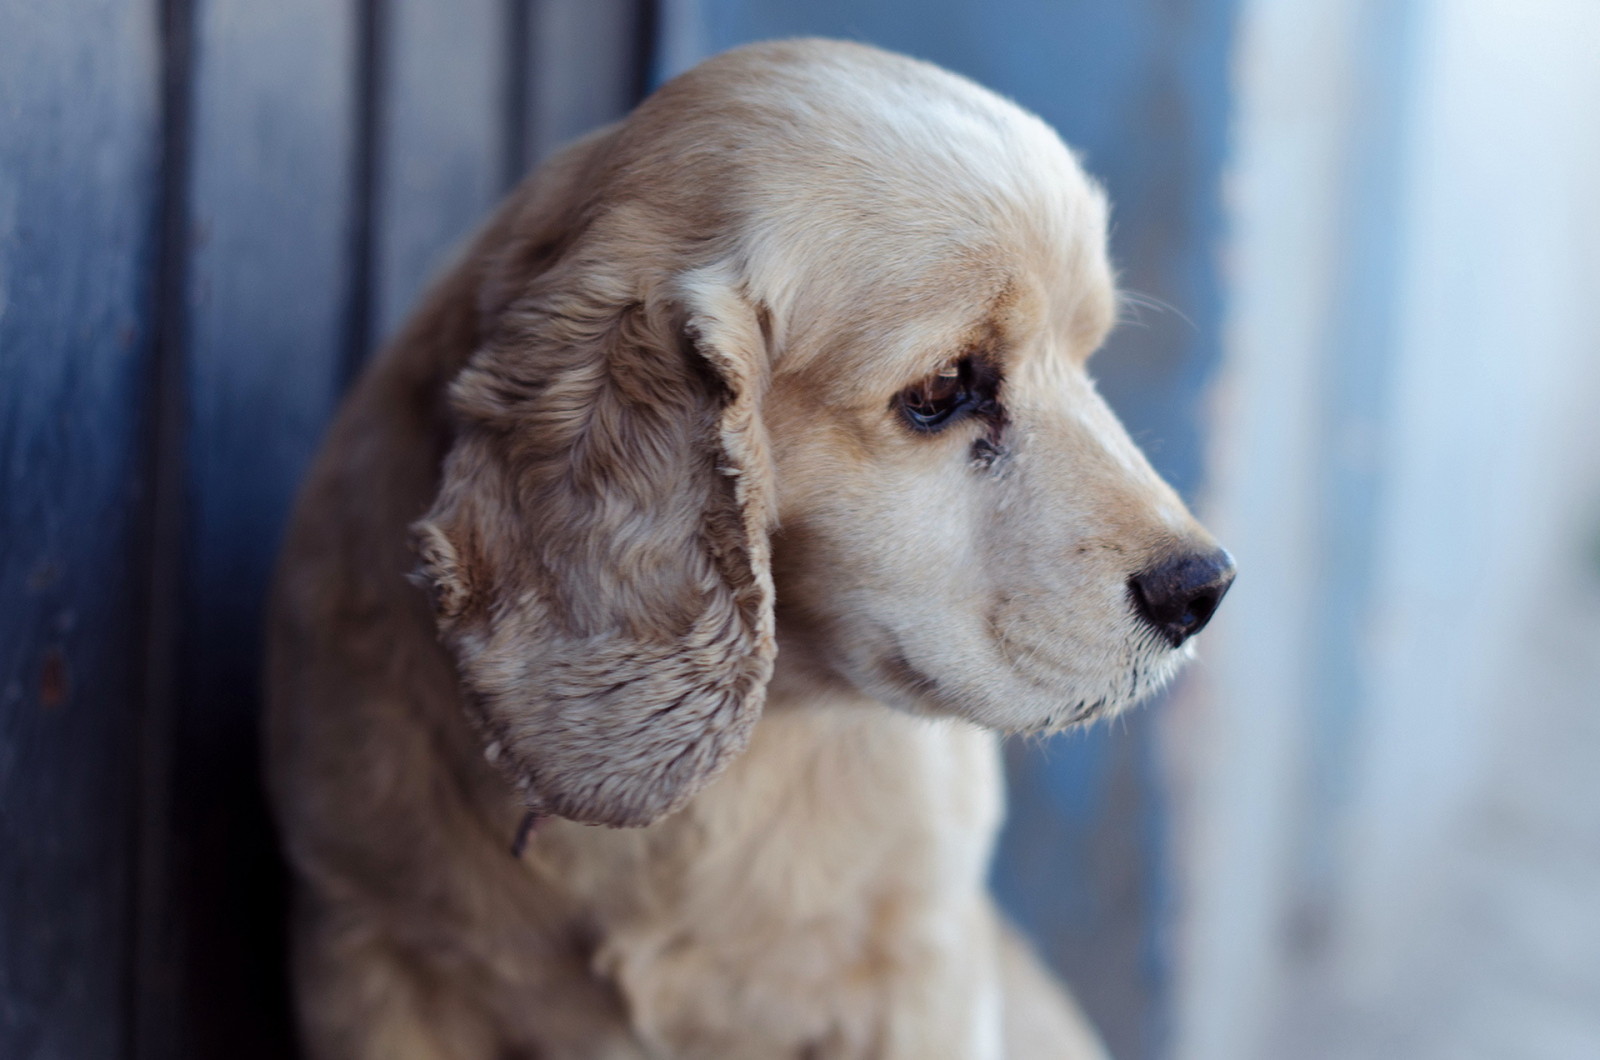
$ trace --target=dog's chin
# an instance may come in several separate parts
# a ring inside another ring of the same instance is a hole
[[[1058,706],[1045,710],[1032,721],[1007,731],[1033,735],[1046,735],[1089,725],[1099,720],[1112,718],[1154,697],[1169,684],[1184,664],[1194,656],[1191,644],[1176,649],[1166,648],[1152,649],[1091,691],[1069,688],[1063,690],[1063,697]]]
[[[1021,666],[1013,662],[967,668],[944,660],[942,665],[920,664],[898,650],[879,653],[855,683],[874,697],[898,709],[923,716],[958,717],[1004,733],[1046,735],[1112,718],[1159,693],[1194,654],[1192,642],[1176,649],[1148,641],[1120,654],[1120,665],[1103,668]]]

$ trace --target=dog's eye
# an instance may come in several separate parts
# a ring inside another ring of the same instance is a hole
[[[901,392],[895,400],[903,417],[913,429],[924,432],[939,431],[986,404],[988,396],[980,393],[973,362],[969,357],[948,365],[929,378]]]
[[[969,364],[964,360],[946,366],[933,376],[902,392],[898,400],[903,416],[913,428],[924,431],[938,430],[952,421],[971,404]]]

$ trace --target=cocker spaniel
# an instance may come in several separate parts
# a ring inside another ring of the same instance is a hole
[[[1099,1056],[1092,1031],[994,909],[984,879],[1003,798],[995,732],[1045,732],[1111,716],[1167,681],[1232,580],[1232,564],[1146,462],[1092,386],[1084,366],[1116,314],[1103,196],[1044,122],[942,69],[854,44],[794,40],[731,51],[668,83],[625,120],[571,145],[518,188],[353,390],[315,463],[284,548],[269,625],[269,782],[297,885],[294,962],[302,1030],[311,1056],[325,1058],[1014,1058]]]

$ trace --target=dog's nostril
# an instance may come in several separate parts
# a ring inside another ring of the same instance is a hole
[[[1210,552],[1185,554],[1163,562],[1129,579],[1129,588],[1136,612],[1176,648],[1208,623],[1234,579],[1236,567],[1226,551],[1218,549]]]

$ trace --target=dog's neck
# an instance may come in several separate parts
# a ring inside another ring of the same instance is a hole
[[[927,879],[951,891],[939,900],[981,894],[993,838],[1002,814],[1003,792],[996,736],[961,720],[917,717],[874,700],[818,666],[799,644],[784,639],[763,715],[745,752],[679,811],[639,830],[593,828],[555,819],[540,823],[527,846],[531,864],[553,855],[564,863],[557,876],[594,882],[609,875],[605,891],[622,904],[660,902],[659,886],[669,877],[694,877],[694,901],[774,902],[768,914],[803,922],[829,908],[867,899],[849,890],[875,878],[905,880],[904,862],[928,861]],[[889,850],[900,863],[892,873],[871,869]],[[839,852],[839,862],[817,858],[818,850]],[[847,866],[855,882],[836,877]]]
[[[779,605],[776,610],[776,640],[778,648],[772,676],[767,687],[765,713],[777,713],[809,709],[820,704],[841,707],[849,706],[865,712],[880,712],[892,709],[856,687],[834,664],[838,652],[828,647],[826,634],[815,623],[783,606],[784,593],[781,581],[778,588]]]
[[[814,833],[836,827],[864,838],[863,824],[881,813],[885,832],[872,841],[892,842],[928,825],[942,831],[962,824],[986,845],[1001,819],[1002,788],[995,735],[962,720],[918,716],[885,704],[858,689],[824,661],[829,655],[815,647],[818,639],[799,622],[779,620],[779,649],[761,720],[757,723],[748,748],[682,809],[643,829],[593,829],[521,814],[515,839],[517,853],[551,829],[576,830],[592,835],[649,835],[651,850],[671,850],[676,834],[690,835],[709,853],[747,841],[742,822],[775,821],[792,814],[794,821],[782,828]]]
[[[960,1006],[984,1007],[969,985],[991,979],[972,970],[989,958],[992,929],[985,880],[1002,801],[996,737],[964,722],[918,718],[854,693],[807,699],[807,685],[793,672],[777,684],[747,750],[684,808],[643,829],[606,829],[552,819],[540,827],[523,858],[526,864],[597,937],[592,965],[616,983],[646,1038],[668,1042],[710,1033],[712,1040],[739,1041],[747,1015],[729,1002],[757,983],[797,1011],[831,1012],[854,1026],[851,1036],[872,1034],[887,1000],[850,983],[867,982],[942,999],[950,1026],[926,1031],[958,1040],[982,1020]],[[946,1055],[917,1036],[903,1056]],[[662,995],[687,982],[698,984],[693,996]]]

